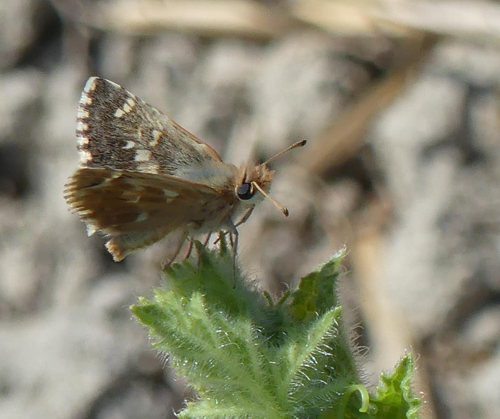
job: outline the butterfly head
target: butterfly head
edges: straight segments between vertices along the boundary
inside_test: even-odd
[[[235,193],[237,198],[243,204],[247,203],[252,205],[263,199],[265,195],[269,192],[274,172],[264,165],[259,165],[255,166],[244,166],[240,169],[235,187]]]
[[[307,143],[303,140],[292,145],[269,159],[265,162],[259,165],[250,167],[243,167],[240,171],[235,188],[235,193],[240,202],[241,207],[250,208],[265,197],[273,203],[285,216],[289,215],[288,209],[270,196],[269,193],[274,172],[268,168],[268,164],[275,159],[285,153],[297,147],[301,147]]]

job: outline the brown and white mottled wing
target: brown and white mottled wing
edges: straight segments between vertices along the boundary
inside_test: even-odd
[[[66,186],[65,199],[71,207],[87,225],[89,236],[99,230],[109,238],[106,246],[116,262],[120,261],[130,253],[154,243],[176,229],[198,229],[206,227],[213,229],[221,227],[234,204],[231,194],[218,192],[205,185],[186,181],[172,176],[134,172],[104,168],[81,168],[75,172]]]
[[[204,168],[211,164],[217,165],[222,162],[220,156],[207,144],[193,135],[156,109],[117,84],[102,78],[93,77],[88,79],[80,99],[77,115],[77,136],[81,167],[105,168],[152,173],[162,173],[181,177],[187,167],[191,171]]]

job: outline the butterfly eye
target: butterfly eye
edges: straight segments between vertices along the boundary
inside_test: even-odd
[[[238,187],[236,191],[237,195],[240,200],[247,200],[251,199],[254,195],[255,193],[255,189],[252,184],[248,183],[244,183]]]

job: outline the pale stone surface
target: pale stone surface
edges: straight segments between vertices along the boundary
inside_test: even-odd
[[[171,248],[165,242],[115,265],[98,235],[88,238],[83,224],[69,212],[62,196],[65,181],[78,164],[75,134],[76,106],[87,77],[96,74],[113,80],[157,107],[217,149],[230,162],[238,164],[254,157],[261,161],[297,139],[315,140],[376,78],[363,59],[383,72],[387,40],[355,40],[349,43],[325,33],[298,32],[266,44],[234,39],[207,40],[190,35],[170,33],[146,38],[101,33],[94,41],[89,68],[75,67],[71,55],[80,49],[60,51],[62,36],[38,39],[32,29],[14,39],[0,37],[0,49],[11,51],[0,62],[0,204],[0,416],[11,418],[165,418],[181,407],[182,387],[163,366],[150,348],[146,332],[132,320],[128,308],[140,295],[151,296],[151,288],[161,284],[158,267]],[[384,228],[380,276],[391,302],[401,309],[436,390],[428,398],[436,398],[453,419],[475,411],[477,419],[496,418],[498,401],[498,344],[500,340],[497,319],[500,261],[499,255],[500,152],[499,47],[446,40],[434,50],[428,63],[373,125],[367,137],[369,144],[352,161],[321,178],[311,176],[296,166],[295,153],[307,153],[307,147],[296,151],[272,165],[277,171],[271,195],[291,209],[288,220],[268,202],[261,204],[240,231],[240,259],[252,277],[265,279],[268,290],[283,290],[343,246],[352,246],[351,223],[370,203],[370,199],[382,188],[392,207],[392,218]],[[354,283],[346,277],[352,324],[364,320]],[[11,12],[0,19],[14,19],[0,29],[3,34],[18,16],[21,26],[32,16]],[[34,42],[41,45],[23,65],[16,64]],[[17,6],[26,8],[37,2],[21,1]],[[370,344],[370,333],[365,333],[363,342]]]

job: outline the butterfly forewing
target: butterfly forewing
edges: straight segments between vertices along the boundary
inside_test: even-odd
[[[93,76],[87,81],[79,103],[77,117],[77,137],[82,167],[105,168],[154,173],[177,175],[187,168],[191,170],[204,167],[208,163],[222,163],[217,153],[208,145],[181,127],[158,110],[115,83]]]

